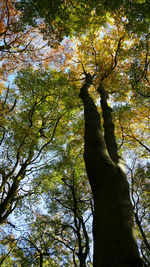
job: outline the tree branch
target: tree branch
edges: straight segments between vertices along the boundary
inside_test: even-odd
[[[136,213],[134,213],[136,224],[137,222],[138,227],[143,238],[143,241],[147,249],[150,251],[150,246],[148,242],[145,234],[141,225],[141,223],[138,217],[138,214]]]
[[[101,82],[98,87],[98,91],[100,95],[101,99],[102,115],[103,115],[104,123],[104,137],[107,148],[110,156],[114,163],[118,164],[120,158],[118,154],[118,149],[115,134],[115,128],[112,117],[112,109],[108,106],[107,99],[108,98],[105,90]]]

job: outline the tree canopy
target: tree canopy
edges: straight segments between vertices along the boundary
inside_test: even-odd
[[[0,89],[0,151],[1,155],[0,166],[0,223],[1,227],[0,246],[0,266],[91,266],[97,267],[104,266],[148,266],[150,262],[149,227],[149,183],[150,173],[149,152],[149,120],[150,74],[149,70],[150,58],[149,48],[150,44],[149,32],[150,22],[150,4],[148,0],[122,1],[86,1],[82,0],[42,1],[20,1],[2,0],[0,4],[0,54],[1,58]],[[134,238],[132,234],[133,228],[133,220],[134,216]]]

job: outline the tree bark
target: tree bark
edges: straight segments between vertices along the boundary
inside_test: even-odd
[[[109,123],[107,125],[107,115],[105,112],[105,133],[104,137],[103,134],[100,115],[94,102],[88,92],[88,89],[92,82],[92,77],[87,74],[85,82],[80,91],[80,97],[84,106],[85,127],[84,146],[84,157],[87,173],[93,194],[94,204],[93,234],[94,240],[94,254],[93,267],[140,267],[142,266],[136,242],[133,233],[133,210],[129,195],[129,186],[124,172],[118,164],[119,160],[116,156],[116,147],[115,142],[111,143],[109,139],[108,130],[110,130]],[[109,117],[110,124],[112,125],[112,122]],[[115,150],[111,147],[112,144]],[[104,115],[104,109],[103,111],[103,117]]]

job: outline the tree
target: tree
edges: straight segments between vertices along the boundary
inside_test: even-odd
[[[44,62],[50,64],[51,62],[56,63],[58,58],[60,59],[62,52],[61,47],[56,51],[47,46],[47,41],[43,39],[43,35],[39,32],[44,26],[41,20],[37,28],[27,25],[21,20],[22,16],[21,12],[16,9],[13,1],[9,0],[2,0],[0,4],[0,64],[1,68],[0,73],[0,80],[4,81],[8,83],[10,73],[12,76],[16,71],[21,69],[30,68],[34,63],[34,67]]]
[[[122,16],[122,21],[126,27],[129,32],[134,32],[139,33],[147,32],[149,27],[150,13],[150,5],[148,0],[140,1],[142,0],[137,0],[133,1],[129,0],[124,1],[122,0],[115,1],[115,0],[98,1],[94,0],[77,0],[79,1],[72,0],[64,1],[66,0],[57,1],[49,0],[45,0],[42,2],[39,0],[34,1],[32,0],[23,0],[19,1],[16,1],[16,7],[22,11],[22,21],[26,24],[36,27],[38,26],[40,17],[44,20],[45,24],[42,30],[43,34],[49,41],[51,45],[55,44],[62,40],[64,36],[81,35],[86,32],[86,30],[93,26],[97,28],[100,26],[105,24],[109,15],[112,17],[121,12]]]
[[[53,266],[59,265],[68,266],[90,266],[90,237],[91,233],[90,224],[92,200],[91,192],[84,169],[84,165],[80,151],[76,151],[78,140],[72,140],[65,149],[60,152],[61,156],[57,163],[55,161],[47,164],[43,170],[43,176],[45,173],[46,178],[41,180],[41,176],[37,175],[35,187],[41,183],[41,193],[44,203],[41,205],[45,207],[44,212],[42,212],[42,208],[36,209],[33,216],[28,217],[23,228],[20,226],[20,237],[15,239],[15,235],[14,233],[15,248],[11,251],[3,255],[2,260],[5,262],[8,258],[8,253],[13,262],[24,264],[24,266],[34,265],[47,266],[46,264]],[[12,244],[10,239],[7,235],[2,242],[8,244],[11,248]],[[26,215],[26,208],[24,207],[22,211]],[[37,201],[36,197],[34,201],[34,206]],[[19,233],[19,228],[15,230]],[[73,143],[75,147],[71,147]]]
[[[82,160],[80,151],[77,151],[78,140],[73,140],[67,145],[66,150],[62,151],[62,157],[58,164],[51,165],[50,168],[52,173],[51,176],[55,175],[55,180],[53,177],[53,183],[47,191],[46,201],[48,210],[50,215],[48,227],[46,231],[44,231],[47,236],[58,244],[62,245],[65,249],[70,251],[69,255],[72,255],[72,265],[81,267],[88,266],[87,259],[90,255],[90,230],[88,226],[92,213],[92,198],[90,189],[84,169],[83,161]],[[59,180],[58,180],[57,185],[55,181],[57,176],[58,179],[61,177],[61,184]]]
[[[1,69],[0,74],[0,78],[6,80],[9,74],[14,72],[14,70],[24,65],[30,65],[29,61],[36,58],[37,61],[37,53],[36,53],[40,46],[40,43],[38,49],[36,44],[37,38],[36,30],[31,27],[26,28],[23,24],[20,19],[20,13],[15,8],[11,0],[2,0],[0,4],[0,10],[1,8],[0,15],[0,43],[1,41],[0,49]]]
[[[88,89],[92,82],[92,77],[88,74],[87,74],[85,83],[81,89],[80,96],[84,104],[85,124],[85,149],[84,156],[86,167],[92,190],[94,202],[94,218],[93,225],[94,247],[94,266],[142,266],[135,241],[133,235],[133,211],[129,196],[129,189],[123,168],[119,166],[122,165],[122,160],[118,155],[116,142],[114,132],[114,127],[111,116],[111,111],[107,104],[107,99],[105,91],[102,84],[99,85],[98,89],[101,96],[101,103],[103,112],[104,124],[104,136],[103,138],[100,116],[92,99],[88,93]]]
[[[49,73],[41,71],[40,79],[38,78],[39,72],[29,70],[19,73],[17,81],[19,92],[15,92],[8,87],[4,98],[2,94],[0,105],[1,103],[1,143],[0,141],[2,157],[0,172],[1,174],[1,179],[0,190],[1,194],[0,213],[0,223],[3,223],[14,209],[18,200],[25,194],[28,193],[29,185],[27,185],[28,179],[28,175],[30,175],[40,167],[40,161],[46,152],[48,146],[50,146],[55,136],[55,133],[58,126],[59,122],[67,110],[69,108],[63,104],[61,98],[66,95],[65,90],[69,90],[70,92],[71,87],[67,85],[67,80],[64,74],[58,73]],[[57,94],[57,90],[64,86],[66,82],[66,86],[64,91],[62,89],[62,94]],[[43,87],[43,79],[44,77],[46,87]],[[56,88],[54,93],[52,88]],[[34,166],[35,162],[38,165]],[[57,101],[59,101],[59,108]],[[57,108],[58,114],[56,111]]]
[[[84,155],[87,172],[92,189],[95,206],[93,233],[95,237],[94,243],[95,247],[95,253],[94,266],[120,266],[126,264],[122,262],[113,262],[113,256],[115,258],[114,246],[117,251],[117,246],[113,244],[113,234],[108,231],[112,224],[117,226],[115,233],[115,226],[113,226],[114,230],[114,239],[117,240],[117,231],[120,236],[117,224],[113,215],[117,218],[117,214],[122,213],[116,221],[122,220],[125,224],[125,218],[121,220],[127,211],[126,218],[129,223],[129,217],[132,222],[129,231],[132,236],[133,218],[133,211],[131,203],[129,199],[128,185],[125,179],[123,164],[122,160],[118,155],[118,150],[114,130],[114,125],[111,113],[113,111],[107,103],[109,95],[116,101],[114,91],[116,87],[116,95],[119,94],[119,104],[122,101],[126,101],[123,95],[121,83],[127,78],[124,89],[127,94],[128,91],[135,97],[139,107],[142,109],[141,102],[139,106],[139,97],[137,98],[138,91],[135,96],[135,91],[132,92],[129,84],[133,82],[125,73],[126,68],[124,64],[122,69],[122,62],[121,58],[125,52],[128,66],[130,61],[134,60],[135,54],[132,55],[133,57],[121,49],[122,43],[124,38],[120,37],[117,46],[114,42],[115,38],[113,36],[113,44],[109,33],[109,40],[107,37],[109,31],[107,30],[106,38],[104,33],[103,41],[96,41],[96,34],[87,34],[83,39],[79,39],[79,46],[78,61],[76,61],[78,70],[80,70],[76,76],[79,80],[79,75],[85,75],[85,82],[80,90],[80,97],[82,100],[84,105],[85,121],[85,150]],[[99,93],[101,98],[102,117],[104,122],[104,138],[103,135],[103,129],[100,120],[100,116],[94,103],[87,91],[91,85],[91,92],[94,96],[93,90],[94,86]],[[146,77],[142,76],[141,81],[144,86],[140,86],[140,91],[144,89],[146,100],[142,99],[143,103],[147,104],[147,73]],[[130,131],[133,123],[134,127],[139,115],[134,100],[131,100],[132,111],[134,114],[134,107],[137,113],[136,117],[132,117],[130,124]],[[135,253],[137,253],[137,262],[131,262],[127,260],[126,266],[141,266],[140,259],[138,264],[138,257],[137,248],[134,242],[134,238],[131,237],[132,241],[135,246]],[[146,50],[146,54],[142,46],[143,60],[144,62],[147,57],[147,48]],[[110,263],[108,257],[108,252],[111,238],[112,246],[110,250]],[[125,126],[125,119],[123,116],[121,124]],[[104,257],[104,261],[101,263],[102,255],[100,255],[100,250]],[[112,202],[115,201],[115,197],[117,198],[118,206]],[[76,67],[74,65],[72,74],[74,75]],[[119,261],[119,251],[115,259]],[[127,258],[133,257],[130,249],[130,257],[128,254]],[[107,46],[112,49],[108,50],[104,49]],[[120,170],[120,178],[117,178],[118,174]],[[122,232],[126,227],[122,225]],[[118,67],[121,72],[121,76],[118,71]],[[150,151],[145,145],[146,151]],[[125,246],[125,238],[122,241]],[[115,216],[115,205],[117,210]],[[145,104],[145,111],[148,110]],[[113,168],[116,169],[113,175]],[[126,209],[123,203],[127,204]],[[106,241],[108,233],[108,237],[109,241]],[[129,252],[127,244],[126,250]],[[107,253],[104,251],[106,246]],[[124,207],[119,210],[120,206]],[[118,39],[116,31],[116,39]],[[140,131],[138,127],[138,135]],[[97,36],[100,36],[98,31]],[[114,99],[111,95],[114,94]],[[143,72],[141,68],[141,75]],[[117,181],[115,186],[115,180]],[[115,46],[116,53],[114,50]],[[106,218],[106,223],[104,218]],[[114,252],[112,257],[111,255]]]

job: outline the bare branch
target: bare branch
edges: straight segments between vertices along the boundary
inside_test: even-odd
[[[138,217],[138,214],[136,213],[134,213],[136,223],[138,226],[141,234],[143,238],[143,241],[147,249],[150,251],[150,246],[147,240],[146,236],[144,232],[140,221]]]

